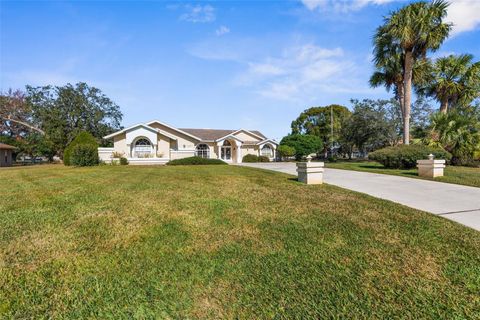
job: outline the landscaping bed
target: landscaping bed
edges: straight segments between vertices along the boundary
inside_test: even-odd
[[[0,192],[0,318],[211,318],[271,319],[277,318],[480,318],[480,233],[445,219],[386,201],[327,185],[307,186],[293,180],[289,175],[235,166],[192,166],[164,167],[108,166],[82,168],[47,166],[4,169],[0,173],[4,187]]]

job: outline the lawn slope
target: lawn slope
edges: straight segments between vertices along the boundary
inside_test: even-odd
[[[66,168],[59,165],[0,170],[0,318],[109,318],[120,319],[143,318],[333,318],[480,318],[480,233],[444,219],[392,203],[327,185],[307,186],[292,180],[290,175],[232,166],[158,167],[109,166],[91,168]]]

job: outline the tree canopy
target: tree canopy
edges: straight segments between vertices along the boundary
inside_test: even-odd
[[[374,60],[379,73],[385,73],[393,68],[392,74],[382,80],[379,76],[374,74],[374,84],[384,82],[386,86],[396,85],[397,93],[402,89],[400,103],[403,121],[403,144],[410,144],[410,123],[412,84],[415,64],[426,59],[428,52],[437,50],[449,34],[452,25],[443,21],[447,14],[448,3],[443,0],[435,0],[431,2],[421,1],[407,5],[398,10],[391,13],[385,20],[384,24],[377,28],[374,38]],[[397,82],[397,77],[392,77],[400,71],[397,66],[401,66],[402,78],[402,83]]]
[[[351,112],[344,106],[334,104],[323,107],[314,107],[304,110],[297,119],[291,123],[292,134],[305,134],[317,136],[321,139],[324,149],[332,148],[332,143],[339,141],[341,129],[345,119],[350,116]]]
[[[51,86],[35,87],[27,86],[27,94],[26,99],[32,111],[32,117],[34,122],[43,130],[58,152],[62,155],[65,148],[74,138],[79,132],[86,131],[90,133],[100,142],[102,137],[121,128],[120,123],[123,116],[118,106],[97,88],[89,86],[85,83],[80,82],[75,85],[68,84],[64,86]]]
[[[281,141],[279,146],[285,145],[290,147],[295,150],[295,156],[298,161],[303,157],[313,153],[317,153],[321,151],[323,147],[322,141],[318,136],[307,134],[291,134],[284,137]]]

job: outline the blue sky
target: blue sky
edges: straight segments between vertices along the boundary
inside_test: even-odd
[[[368,79],[372,71],[371,54],[373,32],[389,12],[403,5],[406,1],[378,0],[353,0],[349,1],[317,0],[291,1],[220,1],[198,2],[128,1],[34,1],[0,1],[0,90],[22,88],[26,85],[61,85],[83,81],[102,90],[122,108],[125,126],[157,119],[178,127],[199,127],[225,129],[245,128],[262,130],[266,135],[279,139],[289,132],[291,121],[307,107],[336,103],[348,106],[350,98],[385,98],[391,96],[382,89],[369,89]],[[456,53],[470,53],[480,60],[480,0],[457,0],[452,3],[448,19],[455,23],[453,35],[434,56]]]

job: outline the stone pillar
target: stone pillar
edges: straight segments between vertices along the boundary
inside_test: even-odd
[[[297,163],[298,182],[299,181],[306,184],[322,184],[323,182],[324,162],[311,162],[312,157],[308,156],[307,158],[307,162],[301,162]]]
[[[440,177],[444,175],[445,161],[445,160],[438,159],[440,160],[435,160],[433,155],[431,153],[428,157],[428,160],[417,160],[418,175],[421,177],[425,177],[430,178]]]

